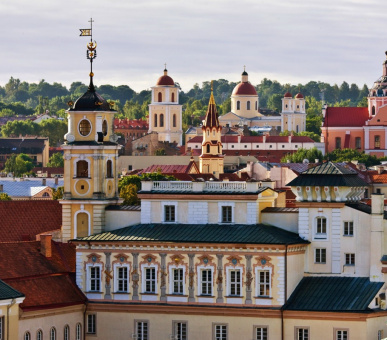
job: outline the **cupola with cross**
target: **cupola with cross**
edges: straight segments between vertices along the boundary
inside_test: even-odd
[[[224,172],[224,156],[222,152],[221,134],[222,128],[219,123],[218,114],[215,101],[213,94],[213,84],[211,81],[211,94],[205,118],[202,125],[203,136],[202,149],[202,153],[199,157],[200,173],[211,173],[217,177]]]
[[[182,146],[182,105],[179,104],[179,86],[176,85],[174,81],[168,74],[165,63],[164,74],[158,79],[156,85],[151,88],[152,92],[151,103],[149,106],[149,133],[154,132],[158,133],[158,141],[165,142],[176,143]]]
[[[87,45],[87,57],[90,61],[91,68],[90,73],[90,82],[87,92],[74,102],[68,102],[69,107],[67,111],[68,121],[68,132],[65,136],[65,142],[62,146],[64,153],[64,198],[61,202],[63,214],[62,236],[64,241],[77,237],[104,231],[104,219],[105,209],[107,205],[119,203],[118,192],[117,167],[118,151],[120,147],[117,143],[117,137],[114,133],[113,124],[115,111],[112,109],[112,105],[97,93],[93,83],[93,76],[92,64],[96,56],[96,42],[92,40]],[[91,36],[92,29],[82,30],[81,36]]]

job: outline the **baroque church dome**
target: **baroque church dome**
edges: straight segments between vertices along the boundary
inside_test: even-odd
[[[167,71],[168,73],[167,69],[164,69],[164,75],[158,78],[156,85],[158,86],[162,85],[163,86],[174,86],[175,84],[173,80],[169,75],[168,77]]]
[[[248,74],[245,70],[242,74],[242,81],[238,84],[237,84],[233,90],[232,95],[250,95],[257,96],[257,93],[254,87],[248,80]]]

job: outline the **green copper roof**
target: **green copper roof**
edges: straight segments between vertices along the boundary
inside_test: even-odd
[[[13,299],[21,297],[24,297],[24,294],[21,293],[10,286],[1,280],[0,281],[0,300],[4,300]]]
[[[120,229],[77,239],[79,241],[86,241],[109,242],[115,241],[156,242],[176,242],[199,243],[232,243],[255,244],[308,244],[309,242],[302,239],[299,235],[273,226],[262,224],[251,225],[231,224],[230,225],[224,224],[139,224]]]
[[[363,277],[304,277],[295,290],[284,307],[284,309],[291,310],[314,311],[332,311],[345,312],[370,311],[368,306],[378,293],[383,286],[383,282],[370,282],[369,278]]]

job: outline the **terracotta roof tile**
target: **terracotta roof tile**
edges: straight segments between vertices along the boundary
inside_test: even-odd
[[[371,170],[373,171],[368,171],[368,174],[372,183],[387,183],[387,171],[383,171],[380,175],[377,171]]]
[[[50,231],[60,229],[62,224],[62,208],[58,201],[52,200],[28,200],[24,201],[0,201],[0,219],[1,223],[0,234],[0,242],[6,242],[26,240],[35,240],[35,235]]]
[[[369,119],[369,115],[368,108],[364,107],[328,107],[326,110],[326,114],[324,122],[322,127],[360,127],[364,126],[366,121]]]

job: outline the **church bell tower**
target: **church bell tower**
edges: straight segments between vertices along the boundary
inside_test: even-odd
[[[62,241],[65,242],[73,238],[90,235],[104,231],[105,211],[106,206],[120,203],[118,196],[117,163],[119,146],[113,130],[115,113],[110,104],[96,92],[93,82],[92,62],[96,57],[96,42],[92,40],[87,45],[87,57],[90,61],[91,68],[89,86],[87,92],[73,103],[69,101],[68,118],[68,132],[65,136],[65,142],[62,146],[64,153],[64,196],[62,202]],[[91,29],[82,31],[88,31],[86,35],[92,36]]]

